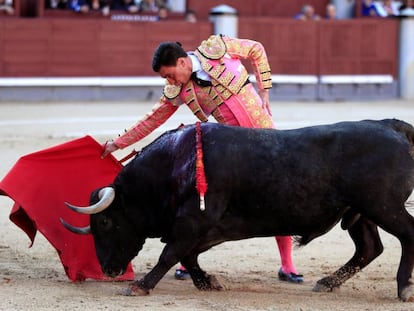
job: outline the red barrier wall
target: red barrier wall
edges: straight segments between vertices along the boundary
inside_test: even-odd
[[[0,20],[0,76],[12,77],[33,76],[121,76],[152,75],[151,63],[153,51],[160,41],[171,40],[180,40],[187,49],[194,49],[201,41],[209,36],[211,32],[211,23],[198,23],[189,33],[188,28],[189,24],[183,21],[159,22],[122,22],[99,19],[43,18],[41,19],[10,19]]]
[[[396,78],[398,74],[398,49],[399,21],[391,19],[356,19],[332,21],[298,21],[290,19],[259,18],[240,18],[239,29],[239,37],[252,38],[263,43],[267,50],[273,74],[310,74],[314,75],[337,74],[391,74]]]
[[[198,44],[212,33],[213,26],[207,22],[192,24],[182,21],[156,22],[135,22],[113,21],[101,18],[8,18],[0,19],[0,76],[5,77],[44,76],[128,76],[153,75],[151,68],[152,53],[159,42],[167,40],[180,41],[189,50],[196,48]],[[296,21],[289,18],[240,18],[239,20],[239,37],[255,39],[262,42],[266,48],[273,74],[390,74],[397,78],[399,20],[366,19],[308,22]]]

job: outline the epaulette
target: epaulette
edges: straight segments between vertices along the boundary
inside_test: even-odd
[[[175,98],[179,95],[181,91],[182,85],[178,86],[171,84],[166,84],[164,87],[163,92],[164,96],[170,100]]]
[[[226,47],[225,43],[220,35],[212,35],[206,40],[202,41],[200,45],[197,49],[203,56],[209,59],[216,60],[221,58],[225,55],[226,51]]]

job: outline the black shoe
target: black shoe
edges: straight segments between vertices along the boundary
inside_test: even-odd
[[[278,274],[278,276],[281,281],[285,281],[295,283],[301,283],[305,280],[304,279],[303,275],[292,273],[285,273],[280,267]]]
[[[175,278],[178,280],[186,280],[191,278],[191,277],[188,271],[187,270],[177,269],[176,268],[175,274]]]

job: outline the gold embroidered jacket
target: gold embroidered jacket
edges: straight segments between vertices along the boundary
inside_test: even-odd
[[[164,94],[149,113],[115,141],[115,144],[121,148],[131,145],[146,136],[166,121],[177,109],[181,104],[186,104],[201,121],[206,121],[210,113],[220,122],[224,122],[214,114],[215,109],[233,95],[237,95],[246,84],[248,80],[248,73],[241,60],[245,59],[250,61],[256,77],[257,87],[261,89],[271,88],[272,84],[270,68],[264,48],[260,43],[252,40],[231,38],[224,36],[213,35],[208,39],[203,41],[194,53],[199,60],[204,71],[208,73],[211,79],[212,87],[203,91],[190,80],[186,85],[178,86],[167,84],[164,89]]]

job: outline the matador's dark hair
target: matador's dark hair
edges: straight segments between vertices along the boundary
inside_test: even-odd
[[[182,47],[181,43],[177,42],[164,42],[159,45],[155,51],[153,58],[152,65],[153,71],[158,72],[162,66],[175,66],[177,62],[177,59],[183,57],[187,57],[187,54]]]

